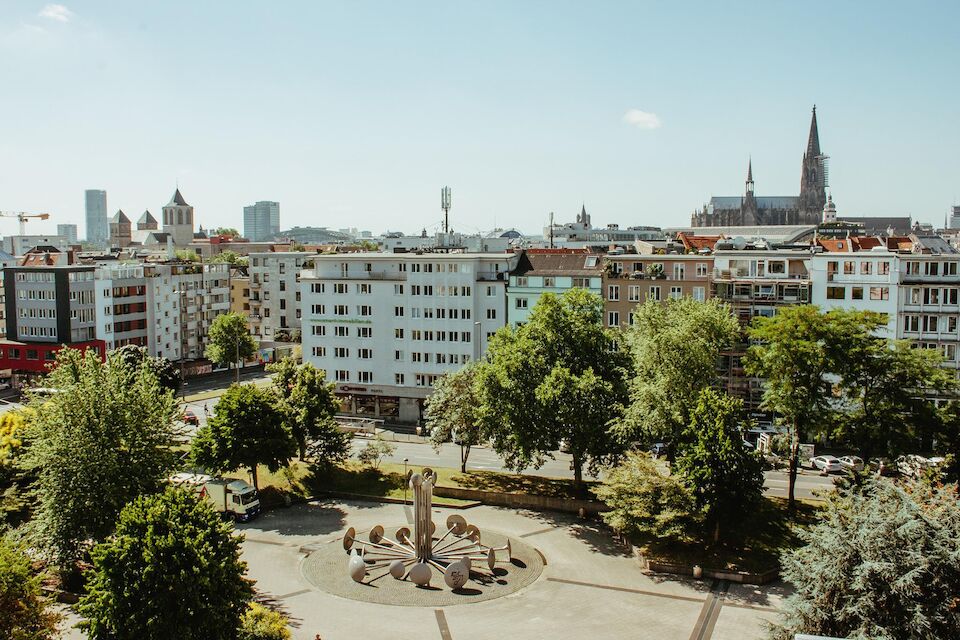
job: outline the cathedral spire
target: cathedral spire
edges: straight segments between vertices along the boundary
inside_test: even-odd
[[[812,158],[821,155],[816,114],[816,107],[814,104],[812,112],[812,116],[806,154],[807,156]]]
[[[752,194],[754,191],[754,182],[752,174],[752,156],[748,160],[748,172],[746,182],[746,190],[748,194]]]

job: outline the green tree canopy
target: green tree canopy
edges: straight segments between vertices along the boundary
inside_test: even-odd
[[[431,440],[435,450],[439,450],[442,444],[450,440],[461,447],[461,472],[465,472],[471,448],[485,441],[486,437],[484,427],[479,415],[479,400],[476,385],[479,363],[472,362],[456,371],[442,375],[437,381],[431,396],[427,399],[425,417]]]
[[[257,466],[262,464],[274,472],[288,464],[296,449],[296,444],[285,423],[284,414],[279,405],[279,399],[273,390],[259,387],[253,384],[231,386],[217,403],[214,414],[198,432],[192,444],[191,454],[197,464],[216,473],[241,468],[249,468],[254,486],[258,488]]]
[[[242,236],[236,228],[228,227],[218,227],[212,230],[212,235],[217,235],[228,236],[234,238],[238,238]]]
[[[288,357],[268,366],[267,370],[273,374],[273,384],[279,398],[286,426],[297,442],[301,461],[305,457],[309,443],[312,452],[320,456],[319,462],[326,463],[341,462],[349,456],[350,436],[338,428],[335,417],[340,409],[340,402],[334,393],[335,383],[327,382],[325,371],[310,364],[299,364],[292,358]]]
[[[292,637],[288,627],[288,619],[280,613],[255,602],[250,604],[242,619],[240,632],[236,640],[288,640]]]
[[[705,388],[700,394],[697,406],[692,413],[686,444],[679,450],[674,469],[694,495],[697,506],[704,512],[708,529],[712,530],[714,543],[720,540],[721,523],[743,519],[762,497],[764,480],[761,459],[755,451],[748,449],[743,440],[740,422],[743,411],[742,401]]]
[[[31,524],[38,543],[49,552],[57,562],[68,564],[81,556],[89,541],[101,541],[112,532],[121,508],[137,496],[158,491],[175,463],[173,447],[177,433],[175,423],[179,410],[170,391],[161,387],[151,367],[145,361],[136,369],[129,367],[120,355],[110,354],[104,364],[92,350],[61,349],[57,355],[56,365],[42,384],[58,391],[50,396],[30,396],[30,406],[35,414],[27,429],[28,443],[23,462],[36,473],[37,513]]]
[[[689,539],[691,532],[699,527],[701,518],[692,493],[677,476],[666,475],[659,470],[655,461],[647,453],[629,452],[623,462],[612,468],[594,492],[611,510],[601,514],[603,520],[616,530],[628,535],[637,534],[646,537],[680,540]]]
[[[52,640],[60,636],[56,628],[61,617],[50,606],[41,589],[41,576],[32,573],[30,558],[23,549],[0,537],[0,637],[11,640]]]
[[[115,357],[121,358],[131,368],[136,369],[140,367],[141,363],[145,363],[153,372],[161,386],[176,394],[182,382],[179,365],[163,357],[151,357],[145,347],[129,344],[114,350]]]
[[[247,256],[243,256],[234,251],[227,250],[219,253],[211,258],[209,262],[214,263],[225,263],[230,265],[233,267],[245,267],[249,265],[249,259]]]
[[[189,249],[180,249],[175,251],[175,255],[178,260],[185,262],[197,262],[201,260],[200,256],[194,251]]]
[[[960,612],[957,601],[960,587],[960,508],[955,485],[936,489],[918,486],[903,488],[883,478],[867,481],[857,492],[831,497],[820,523],[802,535],[807,544],[782,558],[784,577],[797,591],[784,602],[781,619],[770,635],[777,640],[790,640],[798,633],[866,640],[882,640],[960,637]]]
[[[668,443],[671,458],[689,423],[690,417],[698,402],[700,391],[716,384],[719,378],[718,365],[721,353],[739,341],[740,327],[728,306],[716,300],[701,302],[688,298],[670,299],[665,303],[649,300],[635,310],[633,324],[625,332],[626,342],[633,360],[634,374],[630,381],[630,403],[624,423],[626,438],[648,445],[661,441]]]
[[[610,425],[621,416],[628,396],[627,382],[629,359],[617,346],[610,333],[602,327],[602,299],[582,289],[573,289],[558,297],[548,293],[541,296],[527,323],[517,328],[504,327],[490,341],[485,362],[478,372],[480,415],[491,436],[494,449],[502,456],[508,468],[520,470],[530,466],[538,467],[562,445],[572,454],[576,486],[581,486],[583,466],[595,470],[598,465],[618,457],[625,449]],[[557,386],[570,395],[565,402]]]
[[[81,623],[92,640],[236,640],[242,617],[252,596],[252,582],[245,578],[246,566],[241,560],[240,536],[235,536],[231,525],[223,521],[207,502],[184,490],[170,487],[163,493],[139,498],[122,510],[114,536],[93,549],[93,567],[88,574],[87,589],[78,606],[78,611],[86,619]]]
[[[217,316],[211,324],[208,334],[209,342],[204,354],[206,358],[220,365],[228,365],[232,363],[237,369],[237,382],[239,382],[239,366],[241,361],[251,358],[257,353],[258,344],[250,334],[247,317],[241,314],[231,312]]]

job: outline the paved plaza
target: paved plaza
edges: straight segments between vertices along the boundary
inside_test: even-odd
[[[315,585],[334,580],[349,582],[341,539],[348,526],[364,533],[376,524],[410,522],[410,506],[329,499],[268,512],[255,521],[238,527],[246,536],[243,555],[260,592],[291,617],[296,639],[313,640],[318,633],[323,640],[353,639],[362,637],[431,638],[450,640],[572,638],[582,637],[594,640],[640,638],[663,640],[741,640],[764,637],[764,622],[773,618],[783,594],[782,584],[757,587],[674,576],[646,575],[627,551],[613,542],[602,524],[561,514],[530,512],[482,506],[463,511],[434,507],[434,522],[444,522],[450,513],[461,513],[483,531],[510,536],[537,550],[545,562],[541,575],[530,585],[497,599],[473,602],[465,596],[462,604],[438,606],[396,606],[372,603],[335,595]],[[312,554],[329,549],[329,544],[343,553],[342,567],[323,581],[304,577],[304,562]],[[435,585],[442,587],[442,577],[436,576]]]

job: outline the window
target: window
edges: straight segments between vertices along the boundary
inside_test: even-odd
[[[486,286],[486,296],[489,297],[494,297],[495,295],[495,287],[490,285]]]
[[[608,314],[607,323],[609,327],[615,327],[619,326],[619,312],[615,311],[609,311]]]
[[[647,300],[651,300],[658,301],[660,300],[660,286],[651,286],[648,291]]]
[[[372,305],[358,305],[358,312],[360,316],[372,316]]]
[[[860,266],[860,271],[861,275],[872,275],[872,269],[873,263],[868,261],[861,261]]]
[[[630,285],[628,288],[628,302],[640,302],[640,286],[636,285]]]
[[[395,350],[395,360],[398,361],[402,361],[404,358],[404,352],[401,350]]]
[[[363,383],[373,383],[373,373],[369,371],[358,371],[358,382]]]
[[[334,283],[334,294],[344,294],[348,293],[348,283]]]
[[[394,311],[395,317],[403,317],[404,315],[404,308],[401,306],[397,306],[399,307],[395,307]]]
[[[696,277],[707,277],[708,273],[708,263],[696,263]]]
[[[697,301],[701,301],[701,302],[705,300],[705,287],[693,287],[693,299]]]
[[[342,325],[336,325],[334,335],[337,337],[349,337],[349,327]]]
[[[405,376],[403,373],[395,373],[394,380],[395,378],[395,384],[398,385],[403,385]]]
[[[486,318],[489,320],[496,319],[496,309],[487,309],[486,312]]]
[[[670,292],[670,298],[675,300],[679,299],[683,297],[682,287],[678,286],[672,286]]]
[[[925,275],[930,276],[939,276],[939,262],[924,262],[925,270]]]
[[[547,288],[551,288],[556,286],[555,277],[543,277],[543,287]]]
[[[358,351],[358,357],[361,359],[372,359],[372,349],[366,348],[359,348]]]
[[[402,328],[396,328],[395,331],[395,339],[404,339],[404,329]]]
[[[515,279],[515,285],[521,287],[528,287],[528,278],[525,276],[517,276]]]
[[[924,288],[924,296],[923,303],[933,305],[940,305],[940,292],[939,288]]]
[[[890,261],[879,261],[877,267],[878,265],[877,271],[878,275],[889,275],[890,271]]]
[[[843,266],[843,273],[846,275],[852,275],[856,273],[855,266],[855,261],[844,261]]]
[[[357,337],[362,338],[372,338],[372,327],[357,327]]]
[[[528,309],[528,298],[516,298],[515,305],[517,309]]]
[[[846,288],[841,286],[828,286],[826,292],[826,298],[829,300],[844,300],[846,297]]]
[[[395,284],[394,287],[394,291],[395,295],[403,295],[404,293],[404,285],[402,284]]]
[[[326,347],[320,346],[313,346],[312,349],[312,355],[315,357],[326,357]]]
[[[335,347],[334,353],[334,357],[339,358],[349,358],[349,349],[346,347]]]
[[[349,371],[345,370],[336,370],[335,375],[335,380],[339,382],[350,382],[350,376]]]
[[[863,287],[852,287],[851,292],[851,299],[856,300],[862,300],[864,296],[864,291]]]
[[[673,278],[676,280],[681,280],[685,279],[685,265],[681,263],[677,263],[673,265]]]
[[[590,288],[590,278],[584,277],[574,277],[572,280],[572,286],[578,288]]]
[[[372,294],[372,285],[368,283],[359,283],[357,286],[357,294]]]
[[[347,305],[335,305],[334,310],[334,315],[345,316],[349,313]]]
[[[311,328],[311,334],[315,336],[326,336],[326,325],[313,325]]]
[[[920,321],[920,317],[915,315],[905,315],[903,328],[905,332],[919,332]]]
[[[613,301],[619,301],[620,297],[620,289],[619,285],[608,285],[608,300]]]
[[[923,322],[922,324],[924,332],[932,332],[934,333],[938,331],[938,316],[927,315],[929,316],[923,316]]]
[[[889,300],[889,291],[888,287],[870,287],[870,300]]]

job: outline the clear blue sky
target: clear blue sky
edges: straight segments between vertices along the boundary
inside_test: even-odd
[[[29,225],[35,230],[52,229],[55,222],[79,222],[83,234],[83,189],[105,188],[111,213],[121,207],[135,219],[146,207],[156,213],[178,184],[203,225],[242,226],[242,206],[258,200],[280,200],[282,224],[417,231],[440,221],[439,192],[444,183],[453,187],[452,225],[463,232],[513,226],[537,233],[553,210],[559,221],[571,221],[584,201],[596,224],[682,225],[710,195],[741,195],[748,156],[752,153],[757,195],[796,195],[811,106],[817,104],[823,151],[831,156],[831,187],[841,215],[907,215],[937,224],[960,195],[960,2],[790,2],[724,3],[557,2],[204,2],[172,0],[144,3],[65,0],[63,6],[23,0],[0,1],[0,210],[51,211],[53,220]],[[0,234],[15,233],[15,221],[1,221]]]

